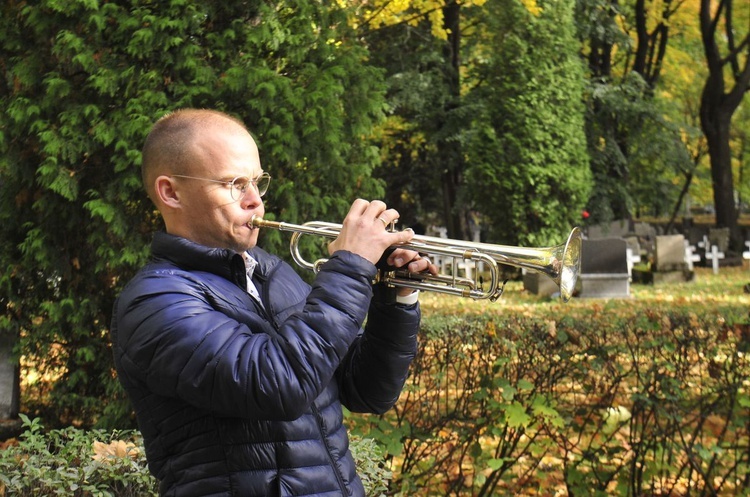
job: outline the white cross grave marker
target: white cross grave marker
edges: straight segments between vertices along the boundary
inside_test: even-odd
[[[475,268],[475,263],[472,261],[464,261],[462,260],[456,264],[459,270],[463,270],[464,274],[467,279],[473,279],[473,271]]]
[[[694,262],[700,262],[701,258],[700,254],[694,253],[695,247],[691,246],[687,240],[685,242],[685,261],[687,265],[688,270],[693,271],[694,267]]]
[[[632,248],[628,247],[626,250],[627,260],[627,265],[629,281],[632,281],[632,271],[635,264],[641,262],[641,258],[640,254],[635,254]]]
[[[704,235],[702,241],[697,242],[697,246],[704,249],[706,255],[707,257],[710,252],[711,248],[710,250],[711,245],[706,235]]]
[[[440,273],[447,273],[447,268],[453,266],[451,258],[449,256],[435,255],[431,257],[431,262],[436,265]],[[447,238],[447,228],[443,227],[431,227],[431,231],[433,229],[440,238]]]
[[[718,274],[719,270],[719,260],[724,259],[725,255],[724,253],[719,251],[718,246],[712,245],[711,250],[712,251],[705,256],[712,261],[713,274]]]

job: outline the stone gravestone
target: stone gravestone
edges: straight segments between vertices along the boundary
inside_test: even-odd
[[[707,248],[707,251],[711,251],[710,246],[717,246],[719,252],[727,252],[729,248],[730,232],[729,228],[710,228],[708,236],[709,248]]]
[[[738,256],[733,256],[729,254],[730,232],[729,228],[713,228],[709,229],[708,240],[709,246],[706,253],[707,265],[709,262],[713,270],[714,274],[718,274],[720,265],[724,266],[737,266],[742,265],[742,259]]]
[[[534,271],[523,268],[522,272],[523,276],[523,288],[533,294],[548,297],[552,296],[560,292],[559,288],[553,280],[547,275]]]
[[[0,332],[0,420],[16,419],[18,415],[19,405],[19,383],[18,364],[16,359],[13,355],[12,350],[15,343],[15,337],[9,334]]]
[[[662,235],[656,237],[654,261],[654,268],[658,271],[672,271],[677,270],[681,271],[685,268],[684,248],[685,240],[683,235]]]
[[[594,239],[620,237],[624,236],[630,232],[630,222],[625,219],[621,220],[617,220],[589,226],[586,230],[587,232],[587,238]]]
[[[634,232],[638,237],[652,240],[656,237],[657,233],[655,228],[648,223],[638,222],[640,223],[634,223]]]
[[[655,244],[655,251],[652,269],[653,282],[656,283],[688,281],[692,278],[692,273],[688,268],[688,264],[686,260],[685,239],[683,235],[661,235],[656,237]]]
[[[634,232],[639,241],[642,255],[652,256],[654,251],[654,245],[657,234],[656,229],[648,223],[639,222],[634,224]]]
[[[579,276],[581,298],[623,298],[630,297],[630,286],[627,253],[627,242],[621,238],[605,238],[595,240],[585,239],[582,244],[581,263],[581,272]]]

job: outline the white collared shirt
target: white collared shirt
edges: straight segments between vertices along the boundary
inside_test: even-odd
[[[243,252],[242,255],[245,264],[246,272],[246,280],[247,292],[258,302],[262,305],[262,302],[258,291],[252,280],[253,275],[256,267],[258,263],[255,259],[246,252]]]

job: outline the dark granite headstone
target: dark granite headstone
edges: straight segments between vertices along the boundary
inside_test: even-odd
[[[580,276],[581,288],[580,297],[587,298],[615,298],[630,297],[629,282],[630,276],[628,268],[627,242],[621,238],[606,238],[593,240],[588,239],[583,240],[581,256],[581,272]]]
[[[581,274],[603,274],[622,273],[627,274],[627,242],[621,238],[604,238],[602,239],[588,240],[583,240],[582,247]]]

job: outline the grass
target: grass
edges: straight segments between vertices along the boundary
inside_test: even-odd
[[[486,300],[476,301],[433,293],[424,293],[420,298],[422,309],[426,314],[439,313],[444,314],[514,312],[537,314],[549,313],[551,315],[585,313],[587,311],[605,308],[612,311],[633,312],[638,309],[650,308],[661,309],[665,307],[680,306],[694,307],[696,312],[726,308],[745,308],[750,310],[750,294],[745,293],[745,285],[750,284],[750,270],[740,267],[721,268],[718,274],[714,274],[711,268],[696,267],[694,281],[677,283],[649,284],[630,284],[630,298],[614,299],[589,299],[573,298],[567,303],[563,303],[558,299],[535,295],[525,291],[521,281],[508,281],[503,296],[494,303]]]

